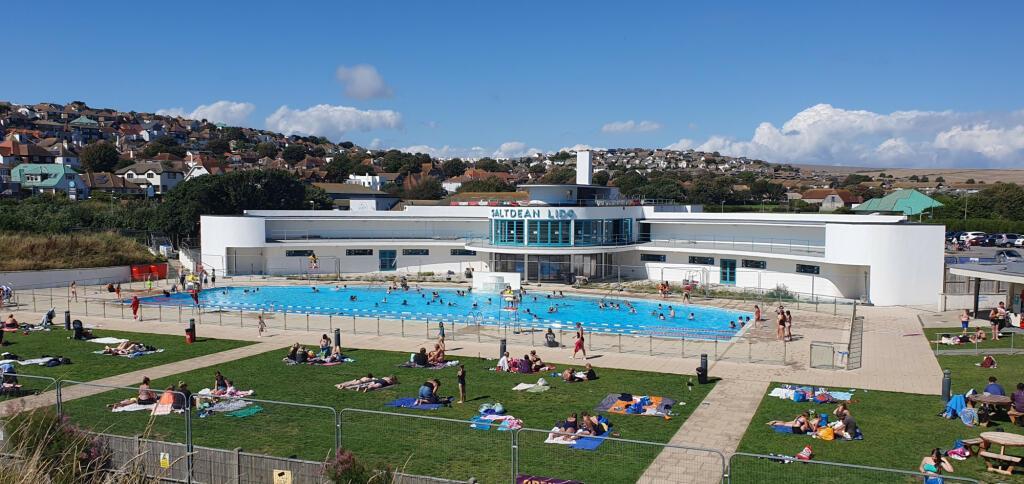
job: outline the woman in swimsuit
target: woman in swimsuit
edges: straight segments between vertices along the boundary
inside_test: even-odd
[[[934,448],[930,455],[922,459],[922,461],[919,467],[919,471],[930,476],[937,476],[944,472],[952,473],[954,471],[953,467],[947,458],[942,456],[941,450],[938,448]]]
[[[777,339],[781,342],[784,338],[784,333],[786,325],[786,317],[783,311],[779,311],[777,317]]]
[[[574,348],[572,358],[575,359],[578,352],[582,351],[583,355],[583,359],[587,359],[586,350],[584,346],[585,335],[583,327],[581,323],[576,323],[576,333],[575,337]]]

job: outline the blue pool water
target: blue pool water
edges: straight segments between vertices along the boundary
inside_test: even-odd
[[[728,339],[739,333],[739,318],[751,313],[690,304],[686,305],[656,300],[625,298],[620,294],[610,294],[604,297],[567,294],[563,297],[550,297],[550,293],[528,292],[515,310],[510,310],[500,294],[472,292],[460,297],[453,288],[413,287],[407,291],[393,290],[389,295],[385,287],[319,285],[316,293],[308,286],[264,286],[257,288],[220,287],[203,290],[199,296],[200,304],[204,309],[255,310],[370,317],[438,320],[492,324],[509,324],[570,329],[579,321],[590,331],[712,339]],[[185,292],[143,299],[143,303],[192,305],[191,296]],[[608,307],[612,302],[620,308],[598,307],[602,300]],[[730,321],[737,321],[737,329],[730,329]],[[634,314],[628,309],[627,301],[637,310]],[[673,318],[670,307],[676,311]],[[553,306],[556,312],[548,312]]]

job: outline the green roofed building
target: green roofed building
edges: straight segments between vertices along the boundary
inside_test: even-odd
[[[68,165],[58,164],[45,164],[23,163],[11,168],[11,181],[20,185],[23,190],[30,191],[34,193],[64,193],[73,199],[81,199],[88,198],[88,190],[80,174]]]
[[[856,213],[875,213],[896,214],[901,213],[908,216],[920,214],[930,208],[943,206],[941,203],[913,189],[900,189],[880,198],[873,198],[851,209]]]

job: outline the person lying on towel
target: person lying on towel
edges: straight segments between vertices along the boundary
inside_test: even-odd
[[[105,346],[102,354],[111,355],[130,355],[134,353],[146,351],[145,345],[135,342],[125,341],[114,347]]]
[[[805,411],[791,421],[781,421],[775,420],[768,422],[768,425],[773,427],[778,426],[787,426],[792,428],[793,433],[798,434],[804,434],[813,431],[808,412]]]

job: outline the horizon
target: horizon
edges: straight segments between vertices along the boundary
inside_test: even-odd
[[[186,2],[175,12],[128,17],[126,4],[83,5],[69,2],[46,36],[38,37],[38,48],[58,54],[59,67],[75,73],[71,83],[66,75],[14,76],[0,82],[4,96],[17,103],[85,101],[90,106],[191,117],[290,134],[325,136],[333,142],[348,140],[371,149],[396,149],[442,157],[512,157],[570,149],[625,147],[692,149],[785,164],[873,168],[1012,169],[1024,163],[1024,67],[1012,61],[1024,35],[1013,23],[1024,6],[1006,1],[986,10],[949,2],[845,6],[809,4],[775,6],[747,3],[731,9],[712,4],[661,5],[624,12],[604,3],[577,6],[537,4],[528,9],[488,6],[486,11],[465,4],[403,5],[402,16],[376,5],[326,5],[281,10],[259,2],[251,9]],[[118,42],[76,43],[82,25],[104,25],[137,42],[145,54]],[[22,60],[26,72],[54,72],[53,56],[39,55]],[[950,25],[985,25],[969,37],[948,35]],[[12,33],[30,35],[28,25],[15,23]]]

